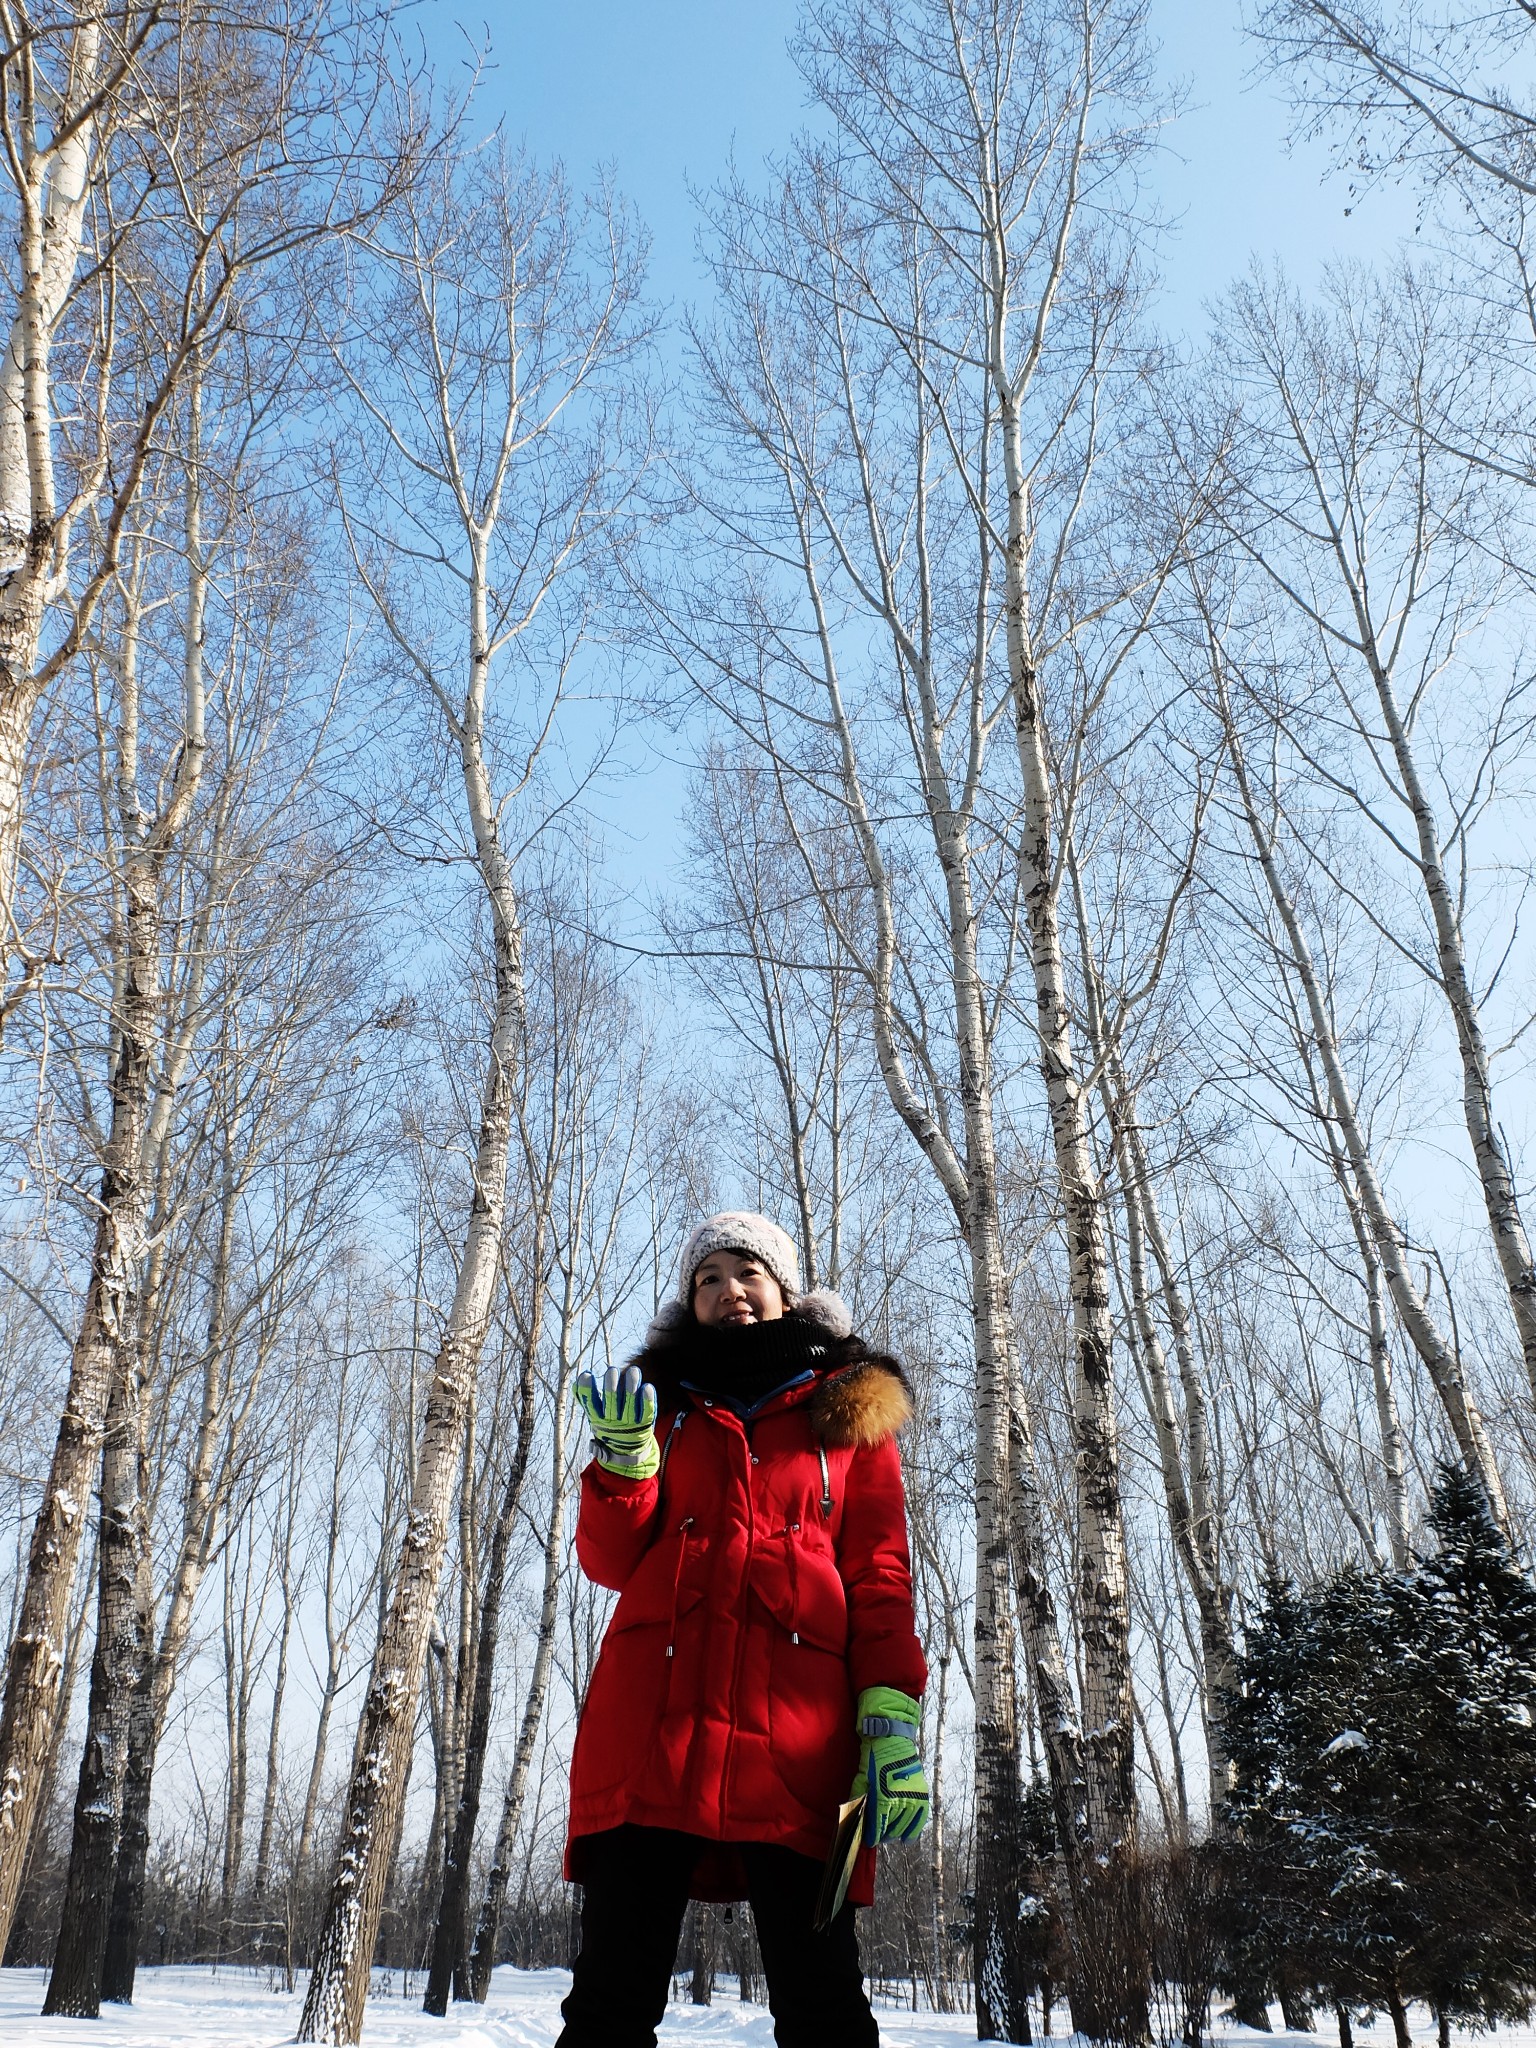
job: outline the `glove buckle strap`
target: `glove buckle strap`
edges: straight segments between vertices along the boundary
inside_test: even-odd
[[[859,1732],[862,1736],[875,1739],[894,1736],[905,1738],[915,1744],[919,1741],[920,1729],[917,1723],[882,1715],[869,1714],[863,1717],[859,1725]]]

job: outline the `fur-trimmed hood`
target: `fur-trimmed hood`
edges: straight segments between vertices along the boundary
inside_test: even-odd
[[[853,1331],[851,1316],[841,1297],[827,1289],[802,1296],[786,1313],[785,1320],[803,1325],[814,1346],[815,1383],[805,1398],[809,1420],[817,1435],[832,1448],[875,1447],[902,1429],[913,1416],[910,1389],[900,1365],[890,1355],[871,1351]],[[647,1330],[645,1344],[632,1361],[656,1387],[662,1408],[675,1408],[689,1398],[681,1382],[679,1354],[688,1332],[696,1327],[689,1312],[678,1302],[663,1305]]]
[[[850,1448],[873,1447],[901,1430],[913,1416],[909,1387],[898,1363],[887,1355],[867,1352],[855,1337],[844,1341],[858,1347],[857,1354],[846,1363],[833,1365],[818,1381],[809,1401],[809,1420],[819,1436],[830,1446]]]

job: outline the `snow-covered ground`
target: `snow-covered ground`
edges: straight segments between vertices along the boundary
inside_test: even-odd
[[[97,2022],[40,2018],[46,1973],[36,1969],[0,1971],[0,2040],[7,2048],[46,2043],[52,2048],[273,2048],[292,2040],[302,1995],[276,1991],[262,1970],[175,1968],[139,1970],[134,2008],[108,2008]],[[550,2048],[559,2030],[558,2004],[570,1979],[563,1971],[522,1972],[506,1967],[497,1970],[485,2009],[454,2007],[448,2020],[434,2020],[420,2012],[421,1977],[414,1978],[408,1999],[399,1977],[378,1979],[378,1994],[370,2001],[364,2035],[365,2048]],[[765,2007],[743,2006],[729,1993],[707,2009],[674,2003],[661,2030],[661,2042],[712,2044],[712,2048],[772,2048],[772,2024]],[[878,2016],[885,2048],[957,2048],[975,2043],[974,2022],[969,2018],[882,2010]],[[1227,2048],[1332,2048],[1337,2036],[1327,2023],[1313,2036],[1280,2032],[1276,2032],[1268,2037],[1218,2023],[1214,2039]],[[1355,2028],[1357,2048],[1392,2048],[1390,2022]],[[1500,2028],[1496,2048],[1536,2048],[1536,2027]],[[1428,2013],[1415,2011],[1415,2041],[1434,2042],[1434,2026]]]

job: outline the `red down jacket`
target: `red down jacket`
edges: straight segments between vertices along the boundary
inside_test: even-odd
[[[927,1668],[915,1630],[903,1484],[894,1433],[911,1414],[899,1368],[847,1336],[817,1349],[813,1380],[773,1395],[745,1421],[726,1403],[681,1391],[664,1350],[653,1347],[636,1361],[658,1386],[664,1470],[650,1481],[631,1481],[590,1462],[583,1475],[576,1545],[586,1576],[620,1593],[583,1704],[573,1755],[566,1875],[580,1881],[582,1837],[628,1823],[680,1829],[721,1843],[772,1842],[824,1858],[859,1758],[853,1706],[862,1688],[883,1683],[920,1696]],[[726,1849],[701,1857],[692,1885],[697,1898],[731,1900],[745,1895],[739,1860]],[[873,1899],[873,1851],[862,1851],[849,1896],[862,1905]]]

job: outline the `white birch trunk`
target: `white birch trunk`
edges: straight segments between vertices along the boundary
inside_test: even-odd
[[[1027,491],[1017,409],[1004,410],[1002,431],[1009,506],[1005,610],[1015,729],[1024,794],[1024,816],[1018,840],[1036,996],[1036,1032],[1049,1112],[1067,1246],[1074,1327],[1073,1429],[1076,1452],[1079,1529],[1078,1613],[1083,1667],[1082,1723],[1089,1821],[1097,1854],[1110,1855],[1133,1844],[1135,1833],[1134,1734],[1129,1643],[1130,1615],[1113,1372],[1109,1275],[1100,1186],[1089,1139],[1084,1091],[1074,1054],[1059,924],[1054,802],[1038,684],[1030,648],[1027,553]]]
[[[34,1531],[18,1631],[11,1647],[0,1733],[0,1945],[10,1925],[60,1674],[60,1640],[114,1375],[140,1397],[138,1288],[145,1247],[150,1179],[146,1154],[160,1006],[161,871],[196,799],[204,755],[204,690],[200,657],[189,661],[184,681],[183,747],[163,811],[147,825],[140,810],[137,628],[130,602],[120,649],[115,781],[122,860],[121,959],[113,1022],[110,1086],[112,1113],[100,1192],[91,1273],[50,1475]],[[195,483],[189,491],[188,519],[195,539]],[[136,1442],[138,1418],[125,1425]]]
[[[1383,1473],[1389,1548],[1395,1571],[1407,1571],[1411,1562],[1410,1533],[1407,1493],[1405,1441],[1393,1387],[1391,1353],[1384,1313],[1381,1264],[1368,1240],[1362,1250],[1366,1263],[1370,1354]]]
[[[1230,1590],[1222,1581],[1208,1401],[1196,1358],[1190,1315],[1161,1219],[1151,1167],[1137,1111],[1117,1049],[1108,1045],[1105,1001],[1088,928],[1086,899],[1074,850],[1069,845],[1065,854],[1082,952],[1088,1027],[1112,1142],[1126,1221],[1126,1277],[1147,1405],[1158,1449],[1170,1535],[1199,1617],[1201,1652],[1200,1695],[1207,1750],[1211,1813],[1218,1816],[1231,1779],[1222,1731],[1224,1693],[1237,1677]],[[1182,1419],[1156,1314],[1148,1254],[1157,1274],[1155,1286],[1173,1338],[1183,1410]]]
[[[140,1490],[141,1418],[137,1347],[132,1342],[118,1349],[102,1457],[96,1642],[92,1662],[86,1737],[78,1781],[63,1917],[43,2008],[45,2014],[96,2019],[101,2009],[101,1976],[127,1766],[129,1722],[138,1683],[144,1624],[139,1607],[146,1585],[147,1530]]]
[[[1480,1011],[1467,966],[1459,910],[1444,866],[1439,829],[1390,675],[1371,648],[1369,664],[1393,756],[1414,824],[1419,852],[1418,868],[1434,928],[1440,983],[1454,1022],[1462,1073],[1463,1112],[1498,1264],[1506,1287],[1530,1390],[1536,1400],[1536,1270],[1511,1167],[1495,1115],[1489,1059]]]
[[[464,711],[455,734],[480,876],[490,910],[495,964],[495,1000],[468,1223],[454,1294],[429,1388],[403,1542],[377,1647],[357,1742],[335,1873],[297,2038],[307,2042],[346,2043],[358,2041],[394,1845],[398,1837],[424,1664],[447,1542],[450,1507],[465,1423],[497,1282],[516,1080],[527,1032],[520,909],[485,760],[484,717],[491,655],[485,534],[474,535],[470,630],[470,679]]]
[[[553,1662],[559,1597],[565,1560],[563,1552],[564,1518],[571,1477],[567,1467],[568,1405],[573,1365],[566,1330],[562,1325],[561,1359],[552,1418],[552,1495],[550,1523],[544,1545],[543,1582],[532,1669],[511,1770],[503,1800],[489,1872],[468,1965],[469,1989],[474,2002],[484,2004],[489,1989],[509,1873],[539,1729],[542,1723]]]
[[[163,870],[197,802],[206,751],[206,693],[203,664],[206,569],[202,551],[200,455],[201,379],[194,362],[184,426],[183,536],[187,577],[180,744],[163,807],[146,819],[140,792],[141,718],[138,591],[132,580],[123,582],[116,727],[111,735],[115,836],[121,851],[119,1014],[112,1064],[113,1142],[122,1106],[122,1147],[134,1149],[132,1171],[114,1191],[121,1276],[115,1280],[110,1402],[121,1408],[103,1454],[98,1658],[110,1658],[110,1681],[91,1687],[82,1789],[87,1769],[95,1774],[94,1790],[79,1802],[70,1860],[81,1872],[67,1890],[50,1999],[57,2010],[94,2015],[99,2010],[131,1747],[151,1634],[147,1507],[137,1496],[144,1425],[140,1279],[144,1266],[156,1141],[163,1143],[186,1060],[184,1044],[159,1062]]]
[[[1439,1399],[1464,1466],[1480,1487],[1498,1526],[1508,1529],[1508,1511],[1501,1479],[1481,1416],[1467,1387],[1460,1359],[1445,1340],[1409,1271],[1406,1238],[1389,1206],[1361,1126],[1307,938],[1275,857],[1273,842],[1257,802],[1217,654],[1213,662],[1215,686],[1241,806],[1271,901],[1284,931],[1288,963],[1301,988],[1335,1118],[1393,1304]]]
[[[911,670],[919,704],[917,762],[944,891],[950,989],[964,1135],[964,1158],[912,1085],[899,1045],[891,987],[898,951],[889,877],[865,795],[807,529],[801,524],[802,567],[817,623],[829,716],[840,752],[844,800],[866,871],[876,925],[871,994],[875,1050],[889,1099],[928,1159],[957,1217],[970,1261],[975,1374],[973,1411],[975,1552],[974,1670],[977,1800],[975,1969],[979,2028],[996,2040],[1022,2040],[1028,2017],[1017,1967],[1017,1863],[1010,1847],[1017,1824],[1019,1729],[1010,1574],[1009,1465],[1013,1322],[1000,1219],[991,1076],[990,1024],[979,962],[968,827],[980,767],[981,721],[974,718],[962,795],[953,795],[941,753],[942,722],[925,662],[892,615],[890,622]],[[1033,1553],[1043,1582],[1043,1548]]]
[[[0,365],[0,921],[0,959],[8,955],[17,935],[14,896],[31,725],[37,697],[37,659],[45,609],[56,593],[60,576],[58,519],[52,447],[53,399],[50,359],[53,334],[75,278],[98,137],[98,121],[92,109],[103,66],[101,17],[85,14],[73,32],[58,101],[48,104],[57,86],[39,74],[34,46],[6,54],[7,141],[21,146],[12,159],[17,204],[20,284]],[[8,1919],[3,1854],[0,1847],[0,1939]],[[57,143],[37,132],[45,118]]]
[[[1032,283],[1027,345],[1015,361],[1012,325],[1023,257],[1010,240],[1016,223],[1005,213],[996,104],[971,72],[972,55],[952,15],[956,60],[976,129],[975,199],[983,264],[987,373],[993,392],[1007,506],[1003,551],[1005,642],[1023,801],[1018,843],[1022,894],[1029,931],[1040,1067],[1047,1099],[1067,1250],[1074,1325],[1073,1423],[1078,1521],[1077,1615],[1081,1642],[1081,1741],[1087,1820],[1101,1864],[1133,1846],[1135,1832],[1134,1725],[1130,1662],[1130,1613],[1112,1361],[1110,1295],[1102,1200],[1089,1142],[1084,1088],[1075,1063],[1059,925],[1054,803],[1033,637],[1030,588],[1030,507],[1021,410],[1037,369],[1073,243],[1081,168],[1089,150],[1089,116],[1096,86],[1095,22],[1085,14],[1078,69],[1063,82],[1066,124],[1053,146],[1062,159],[1062,187],[1043,237],[1042,272]]]
[[[1405,1571],[1411,1563],[1406,1442],[1395,1394],[1390,1338],[1385,1313],[1382,1265],[1335,1118],[1328,1111],[1326,1086],[1320,1089],[1308,1032],[1298,1013],[1294,1027],[1305,1070],[1313,1111],[1326,1139],[1330,1163],[1360,1254],[1367,1298],[1367,1342],[1377,1420],[1388,1547],[1395,1571]]]

